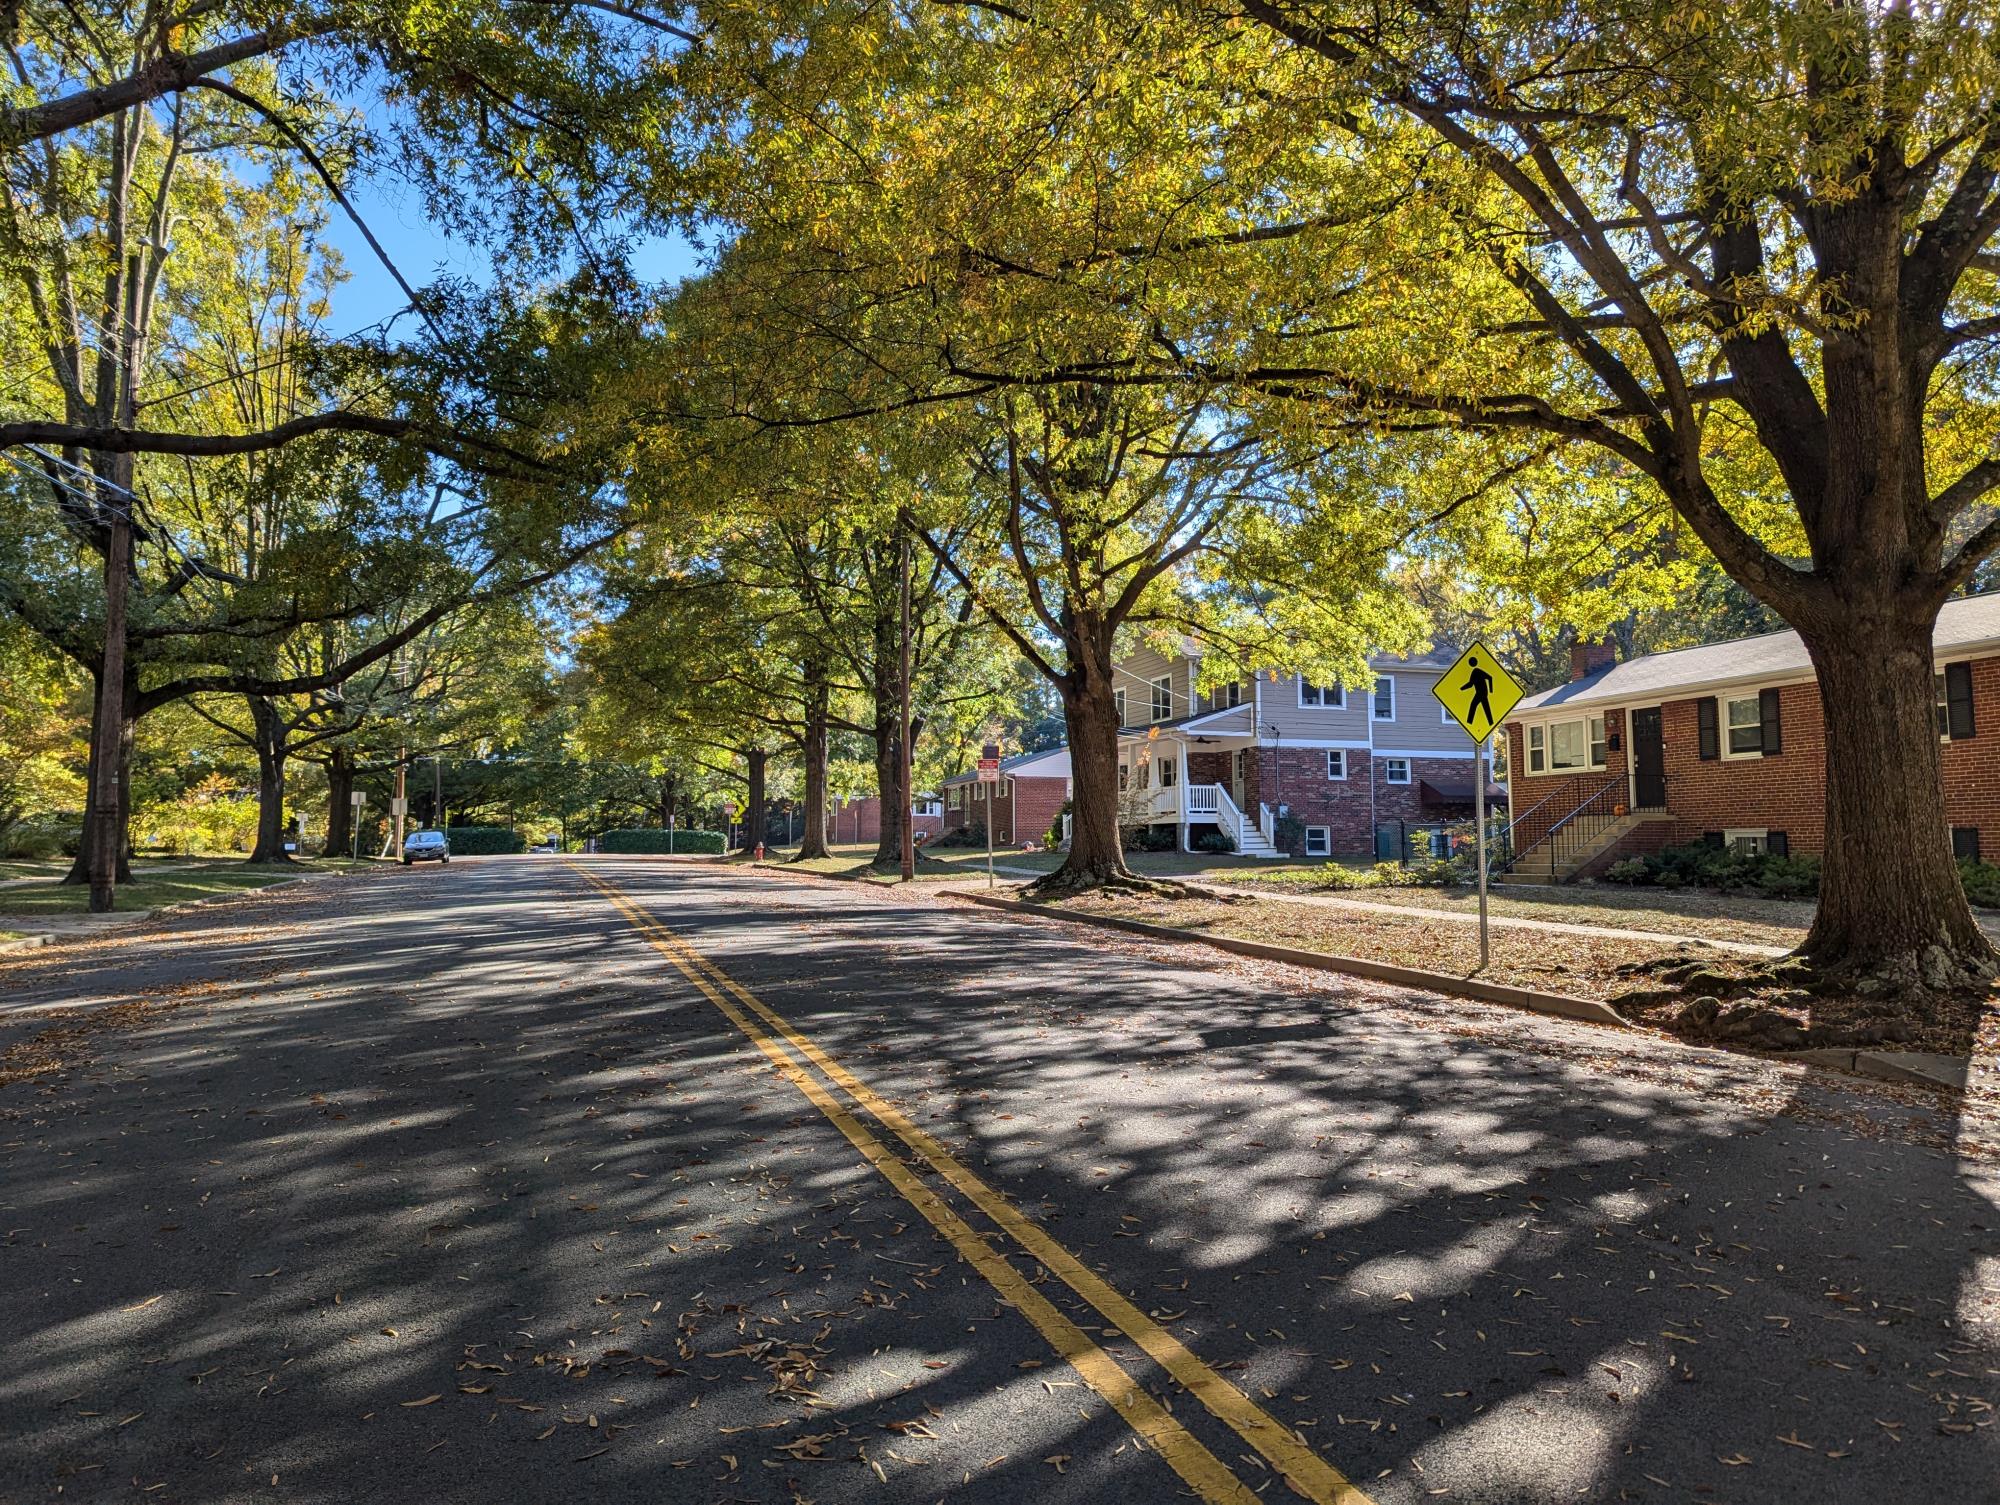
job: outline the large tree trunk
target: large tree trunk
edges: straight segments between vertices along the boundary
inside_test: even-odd
[[[879,812],[878,847],[871,866],[900,869],[903,834],[910,806],[909,790],[903,786],[900,735],[901,713],[899,617],[893,602],[877,612],[873,631],[872,664],[874,742]]]
[[[827,816],[828,726],[830,693],[823,666],[808,666],[803,745],[804,773],[804,827],[795,861],[829,857],[830,853],[826,839]]]
[[[764,841],[767,827],[766,794],[766,774],[768,753],[761,749],[751,749],[746,753],[747,773],[747,801],[742,846],[743,851],[753,850]]]
[[[1119,820],[1117,718],[1112,688],[1111,629],[1080,622],[1067,640],[1068,672],[1058,686],[1063,702],[1071,760],[1072,823],[1070,848],[1063,866],[1031,886],[1040,892],[1067,892],[1111,886],[1141,886],[1124,861]]]
[[[1819,907],[1802,951],[1828,984],[1846,984],[1862,991],[1915,996],[1982,985],[2000,968],[2000,960],[1970,911],[1950,847],[1943,793],[1934,678],[1933,622],[1921,613],[1901,613],[1870,621],[1850,634],[1807,638],[1824,708],[1826,732],[1826,834]]]
[[[135,739],[139,688],[135,669],[128,668],[123,699],[124,717],[118,741],[118,822],[116,882],[127,885],[135,880],[131,866],[130,818],[131,814],[131,761]],[[77,857],[62,882],[66,885],[85,885],[89,883],[94,817],[86,801]],[[94,762],[98,745],[97,732],[102,697],[96,693],[97,672],[93,669],[91,756]]]
[[[251,713],[254,744],[259,764],[258,817],[257,837],[249,861],[254,864],[289,865],[293,860],[284,848],[285,836],[284,803],[288,732],[277,704],[264,696],[246,696]]]
[[[342,746],[331,749],[326,763],[328,798],[326,833],[323,856],[346,858],[352,856],[352,813],[351,798],[354,780],[354,761],[352,752]]]

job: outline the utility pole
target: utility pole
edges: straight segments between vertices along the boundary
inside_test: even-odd
[[[901,830],[900,877],[903,882],[913,881],[915,874],[915,850],[910,809],[912,804],[913,766],[911,739],[912,718],[911,587],[911,557],[910,522],[906,519],[901,533],[900,548],[900,576],[901,614],[899,796],[902,805]]]
[[[406,774],[407,770],[408,752],[406,745],[399,748],[393,807],[393,828],[394,854],[400,856],[404,845],[407,804]]]
[[[90,791],[91,849],[88,855],[89,910],[95,914],[113,910],[122,831],[119,822],[119,772],[123,727],[127,618],[127,592],[133,540],[132,494],[128,481],[133,464],[130,454],[112,457],[113,480],[105,490],[114,493],[105,558],[105,632],[99,690],[92,787]]]
[[[445,827],[441,788],[441,754],[433,753],[434,779],[434,799],[433,812],[434,828],[443,831]]]

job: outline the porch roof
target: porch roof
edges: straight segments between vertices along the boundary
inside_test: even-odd
[[[1147,740],[1156,733],[1163,734],[1171,733],[1182,736],[1233,737],[1252,737],[1255,731],[1254,712],[1250,704],[1224,707],[1169,720],[1121,728],[1119,734],[1121,741]]]

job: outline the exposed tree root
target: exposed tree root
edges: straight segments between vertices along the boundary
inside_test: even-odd
[[[1690,1039],[1777,1050],[1807,1047],[1863,1047],[1918,1040],[1948,1048],[1993,1000],[1993,971],[1984,956],[1962,955],[1937,947],[1918,956],[1824,965],[1801,953],[1767,962],[1735,962],[1704,957],[1672,956],[1623,966],[1621,974],[1646,984],[1608,1000],[1620,1013]]]
[[[1063,868],[1035,880],[1024,888],[1025,895],[1038,899],[1057,899],[1095,893],[1153,898],[1214,900],[1216,896],[1186,883],[1138,875],[1126,870],[1095,866],[1079,870]]]

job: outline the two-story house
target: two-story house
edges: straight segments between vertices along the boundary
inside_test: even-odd
[[[1444,711],[1430,689],[1456,656],[1447,649],[1416,657],[1373,656],[1374,686],[1367,690],[1309,683],[1297,675],[1261,670],[1206,694],[1195,691],[1201,659],[1192,645],[1173,657],[1144,648],[1114,666],[1120,725],[1120,779],[1129,823],[1175,825],[1181,850],[1211,828],[1225,831],[1241,854],[1278,857],[1280,823],[1293,816],[1303,827],[1289,855],[1401,857],[1412,835],[1472,816],[1476,765],[1471,740]],[[1505,792],[1489,784],[1489,799],[1502,800]]]

